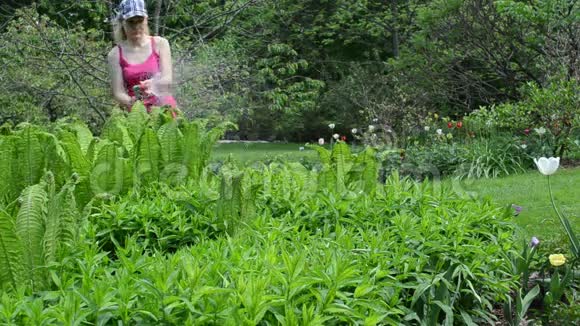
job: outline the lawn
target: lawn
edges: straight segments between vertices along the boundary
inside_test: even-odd
[[[454,182],[454,188],[461,191],[465,191],[479,198],[489,197],[499,205],[515,204],[523,207],[521,214],[515,219],[522,228],[522,235],[526,237],[535,236],[545,240],[561,237],[564,233],[551,205],[547,188],[547,179],[535,170],[528,173],[493,179],[485,179]],[[286,143],[227,143],[216,145],[212,155],[212,161],[224,160],[230,153],[237,161],[247,164],[256,161],[271,160],[277,158],[282,158],[287,161],[316,160],[317,156],[316,152],[307,148],[302,151],[298,150],[304,144]],[[558,207],[569,219],[576,232],[580,234],[580,167],[571,169],[561,169],[551,177],[554,194]]]
[[[549,196],[547,178],[536,171],[531,171],[523,174],[494,179],[485,179],[472,182],[469,186],[469,191],[473,191],[479,197],[491,197],[493,201],[502,205],[515,204],[523,207],[522,212],[515,219],[525,232],[526,236],[536,236],[541,239],[551,239],[565,233],[552,207]],[[561,212],[568,218],[576,233],[580,233],[580,168],[559,169],[551,178],[552,188],[556,203]]]
[[[303,144],[289,143],[259,143],[246,142],[242,143],[219,143],[214,146],[211,159],[213,161],[223,161],[231,154],[235,160],[245,164],[257,161],[267,161],[279,158],[288,161],[299,161],[302,159],[316,159],[317,155],[315,151],[307,148]],[[304,147],[304,150],[300,150],[300,147]]]

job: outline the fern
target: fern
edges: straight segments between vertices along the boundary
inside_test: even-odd
[[[53,172],[56,186],[62,186],[67,178],[72,174],[72,170],[70,166],[70,162],[68,160],[68,155],[58,139],[52,134],[43,132],[38,135],[41,140],[43,150],[43,154],[45,158],[44,170]]]
[[[80,209],[91,200],[92,194],[89,177],[91,170],[91,163],[84,154],[74,134],[62,129],[57,134],[62,146],[67,154],[69,164],[72,171],[78,174],[79,178],[78,183],[75,189],[75,197]]]
[[[134,104],[126,120],[127,129],[130,136],[134,144],[140,139],[145,127],[146,127],[149,120],[150,119],[145,107],[142,102],[139,101]]]
[[[197,180],[200,174],[201,166],[201,157],[199,151],[201,141],[200,132],[202,125],[198,122],[192,122],[190,123],[186,123],[183,131],[184,136],[182,140],[184,157],[184,163],[188,169],[189,177],[195,180]]]
[[[2,209],[0,209],[0,289],[7,283],[11,288],[15,289],[20,282],[21,269],[21,245],[15,232],[14,227],[13,218],[6,212]]]
[[[28,124],[24,124],[23,129],[19,131],[18,135],[20,136],[17,141],[17,147],[16,145],[19,176],[19,180],[23,187],[29,186],[37,183],[42,175],[43,171],[43,164],[44,159],[40,142],[37,135],[38,131],[32,126]]]
[[[79,212],[77,209],[74,197],[74,189],[77,178],[74,174],[58,193],[55,192],[54,182],[50,182],[50,173],[47,184],[48,198],[46,221],[46,228],[43,239],[44,259],[45,263],[49,264],[57,261],[57,256],[58,250],[66,244],[70,245],[75,237]]]
[[[123,163],[118,156],[118,151],[117,146],[109,141],[106,140],[101,142],[100,150],[93,164],[93,167],[90,174],[90,182],[92,193],[95,194],[107,193],[112,194],[117,194],[121,193],[123,189],[124,177]]]
[[[128,152],[132,151],[136,140],[133,139],[135,136],[136,131],[132,129],[134,133],[131,133],[125,124],[126,120],[122,116],[118,115],[114,115],[106,122],[101,133],[101,138],[106,139],[112,142],[116,142],[124,147]],[[133,128],[138,128],[136,127],[130,127]]]
[[[335,165],[336,185],[336,190],[339,194],[346,190],[346,177],[353,165],[352,159],[351,155],[350,150],[347,144],[343,142],[338,142],[334,147],[332,153],[332,160]]]
[[[164,165],[168,165],[174,163],[183,163],[183,154],[182,145],[183,136],[181,132],[178,127],[177,122],[171,121],[161,126],[157,132],[161,149],[161,154]]]
[[[75,121],[69,125],[70,129],[75,133],[77,139],[83,153],[86,155],[89,147],[93,139],[93,135],[89,128],[84,123],[79,121]]]
[[[33,289],[43,286],[44,280],[42,275],[43,257],[42,243],[44,234],[44,218],[46,213],[47,203],[47,195],[42,185],[38,184],[26,188],[21,195],[19,199],[21,206],[16,218],[15,228],[16,234],[19,238],[22,244],[23,252],[23,260],[24,272],[26,279],[30,281]]]
[[[334,189],[336,184],[336,177],[335,172],[332,168],[332,161],[331,152],[321,146],[317,145],[310,145],[307,147],[314,149],[318,153],[322,166],[322,168],[318,175],[318,184],[321,189]]]
[[[155,132],[150,128],[146,128],[139,139],[134,156],[136,164],[136,174],[137,180],[155,181],[159,179],[159,171],[161,152],[161,148]]]
[[[18,167],[16,156],[16,146],[17,136],[2,136],[0,140],[0,203],[7,203],[14,200],[18,196],[20,189],[15,179]]]
[[[349,177],[349,182],[357,182],[361,184],[362,188],[366,193],[370,193],[374,191],[376,187],[378,180],[379,167],[378,162],[376,156],[376,151],[370,147],[367,147],[364,151],[358,154],[355,160],[355,166],[351,170]]]

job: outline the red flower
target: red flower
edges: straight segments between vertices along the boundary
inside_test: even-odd
[[[456,126],[458,127],[456,128],[462,128],[462,121],[458,121],[460,122],[457,122]]]
[[[341,140],[344,141],[346,141],[346,136],[342,135],[344,136],[341,136]]]
[[[447,126],[448,126],[449,129],[453,128],[454,126],[452,122],[448,122]]]
[[[524,134],[527,135],[530,133],[530,130],[531,129],[527,128],[524,130]]]

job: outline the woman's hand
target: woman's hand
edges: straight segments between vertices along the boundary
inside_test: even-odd
[[[141,90],[144,95],[149,96],[155,95],[152,91],[153,85],[153,81],[152,79],[148,79],[140,82],[140,86]]]

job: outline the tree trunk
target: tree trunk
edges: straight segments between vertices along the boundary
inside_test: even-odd
[[[398,58],[399,54],[399,38],[398,21],[397,0],[392,0],[391,3],[391,8],[393,17],[392,28],[392,42],[393,54],[394,58]]]
[[[160,23],[160,16],[162,5],[163,0],[157,0],[154,14],[154,35],[159,35]]]

